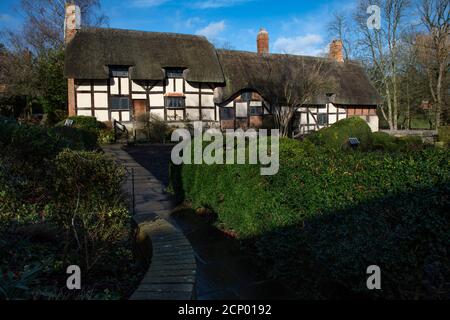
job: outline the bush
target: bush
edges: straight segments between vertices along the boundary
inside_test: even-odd
[[[376,132],[372,134],[372,138],[373,148],[375,150],[387,151],[392,152],[398,150],[398,143],[397,138],[394,137],[384,132]]]
[[[450,145],[450,126],[440,126],[438,132],[438,138],[440,142],[442,142],[448,146]]]
[[[431,148],[412,152],[383,153],[379,152],[347,152],[316,146],[308,141],[281,140],[280,149],[280,171],[276,176],[260,177],[259,167],[250,165],[187,165],[171,168],[172,186],[177,193],[192,203],[193,208],[205,207],[215,212],[219,219],[218,223],[235,232],[243,242],[254,243],[254,249],[261,259],[269,274],[283,278],[293,284],[309,298],[333,295],[340,298],[339,291],[328,290],[330,285],[335,290],[342,287],[347,295],[360,294],[362,285],[357,280],[370,264],[380,264],[392,273],[386,298],[413,298],[412,292],[417,289],[422,297],[429,293],[423,288],[412,287],[420,284],[424,266],[418,263],[424,258],[427,263],[443,265],[448,262],[449,237],[444,235],[449,226],[448,215],[443,215],[447,200],[442,198],[446,193],[450,179],[449,157],[450,151]],[[315,275],[310,283],[298,274]],[[412,257],[414,250],[421,250],[423,256]],[[330,272],[333,265],[339,265],[339,272]],[[439,274],[448,277],[447,271],[439,269]],[[431,289],[431,295],[438,295],[438,289]],[[408,271],[408,276],[401,273],[401,268]],[[402,288],[402,293],[395,292],[394,288]],[[353,264],[355,269],[347,271]],[[427,222],[420,220],[426,216]],[[390,239],[385,244],[382,239]]]
[[[94,150],[98,149],[98,141],[96,133],[92,131],[81,128],[76,128],[63,126],[61,127],[56,127],[49,129],[49,134],[54,135],[58,139],[66,139],[66,147],[71,149],[78,150]]]
[[[120,230],[129,222],[128,210],[122,197],[121,187],[125,174],[124,168],[120,166],[113,160],[101,153],[81,151],[73,151],[67,149],[60,153],[55,160],[55,198],[53,203],[47,206],[46,213],[49,219],[56,222],[60,229],[65,231],[67,243],[78,244],[78,253],[81,257],[82,263],[89,271],[97,261],[99,254],[121,236]]]
[[[311,134],[307,139],[317,145],[337,150],[348,147],[348,139],[355,136],[361,143],[359,148],[365,150],[370,149],[372,142],[372,133],[370,128],[366,121],[358,117],[352,117],[340,121],[327,128],[325,128]]]
[[[106,124],[103,123],[98,121],[95,117],[87,116],[72,116],[63,121],[59,122],[57,126],[63,126],[66,120],[71,120],[73,121],[73,125],[72,127],[76,128],[83,129],[97,133],[101,130],[106,128]]]
[[[101,144],[113,144],[115,141],[114,131],[111,129],[104,129],[100,131],[98,137],[98,143]]]
[[[150,113],[146,113],[139,116],[137,120],[138,128],[138,134],[143,137],[148,141],[154,143],[165,143],[169,134],[170,134],[170,129],[166,122],[157,116],[149,114]]]

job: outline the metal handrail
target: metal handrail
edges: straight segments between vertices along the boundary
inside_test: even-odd
[[[114,120],[113,123],[114,134],[114,138],[115,142],[117,141],[118,131],[119,131],[126,134],[126,138],[128,142],[129,134],[129,132],[125,125],[120,122],[116,120]]]

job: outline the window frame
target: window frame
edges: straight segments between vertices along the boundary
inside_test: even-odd
[[[186,98],[183,96],[165,96],[164,99],[164,104],[166,109],[170,109],[172,110],[176,109],[181,110],[186,108]],[[183,106],[178,106],[174,107],[169,105],[171,99],[175,99],[180,101],[182,102],[181,105]]]
[[[260,106],[253,105],[255,106],[250,105],[249,108],[249,116],[263,116],[264,114],[264,107],[262,105]],[[261,111],[259,112],[253,113],[252,111],[255,109],[259,109]]]
[[[329,115],[326,113],[318,113],[317,116],[317,125],[321,126],[325,126],[329,125]],[[321,119],[322,121],[324,116],[325,122],[321,121]]]
[[[119,95],[111,95],[110,98],[110,104],[109,109],[112,111],[131,111],[131,105],[130,101],[129,96]],[[117,108],[113,107],[113,100],[115,99],[119,99],[119,108]],[[127,101],[128,108],[124,108],[123,109],[121,101]]]
[[[219,113],[220,121],[226,121],[235,120],[236,116],[236,113],[234,108],[230,107],[222,107],[219,109]],[[225,111],[226,114],[227,112],[227,116],[224,118],[223,116]]]
[[[165,74],[167,79],[184,79],[184,68],[165,68]]]

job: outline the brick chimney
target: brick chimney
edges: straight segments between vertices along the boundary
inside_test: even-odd
[[[344,62],[343,49],[343,44],[341,40],[333,40],[330,45],[329,58],[329,59],[342,63]]]
[[[269,52],[269,35],[267,31],[263,28],[261,28],[258,34],[257,39],[257,50],[258,54],[268,54]]]
[[[71,3],[67,3],[65,7],[65,11],[64,34],[64,40],[66,44],[70,42],[74,37],[78,29],[80,29],[81,23],[81,12],[80,7],[76,5]]]
[[[64,35],[64,41],[66,45],[75,37],[77,30],[79,30],[81,26],[81,12],[80,8],[76,5],[72,3],[67,3],[65,7]],[[72,78],[68,78],[68,116],[76,116],[75,101],[75,80]]]

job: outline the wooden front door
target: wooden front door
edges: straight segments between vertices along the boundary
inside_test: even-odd
[[[133,100],[133,115],[135,120],[139,120],[139,118],[147,112],[147,101],[145,100]]]

